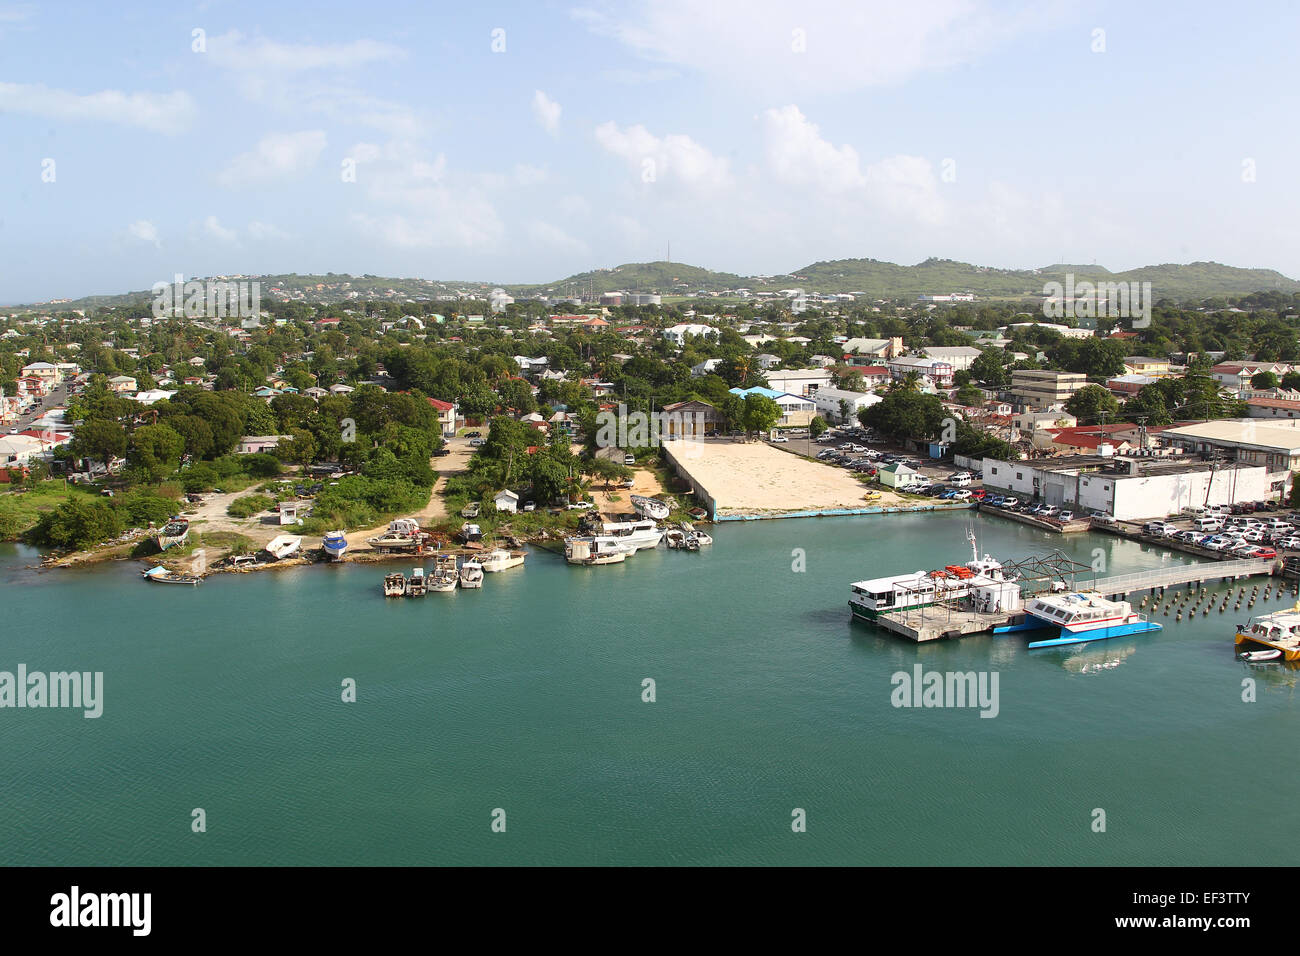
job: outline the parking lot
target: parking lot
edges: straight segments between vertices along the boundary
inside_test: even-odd
[[[1191,513],[1163,520],[1152,520],[1141,525],[1140,531],[1149,538],[1177,542],[1183,546],[1201,548],[1227,557],[1240,558],[1277,558],[1281,552],[1300,552],[1300,512],[1286,512],[1274,503],[1250,503],[1213,509],[1198,509]]]

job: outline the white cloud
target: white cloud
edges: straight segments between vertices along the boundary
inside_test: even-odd
[[[237,242],[238,236],[236,231],[222,226],[215,215],[209,215],[204,222],[204,229],[206,234],[222,241],[232,243]]]
[[[621,130],[614,122],[607,122],[595,128],[595,139],[606,151],[624,160],[640,177],[642,182],[668,182],[680,184],[692,190],[712,190],[729,186],[733,181],[728,160],[715,155],[686,135],[674,134],[658,137],[639,124]]]
[[[209,38],[207,54],[217,66],[249,74],[270,72],[297,73],[323,69],[353,69],[374,63],[406,58],[406,51],[390,44],[367,39],[359,39],[340,44],[296,44],[275,42],[264,37],[246,38],[240,32],[232,30],[224,34]]]
[[[992,0],[929,0],[923,3],[898,3],[893,0],[803,0],[796,5],[784,0],[637,0],[625,5],[578,8],[572,16],[597,35],[615,38],[644,59],[658,64],[671,64],[750,89],[841,93],[865,87],[898,83],[925,71],[945,70],[986,57],[1015,36],[1050,25],[1062,18],[1064,4],[1035,5],[1025,0],[993,4]]]
[[[550,223],[534,220],[525,224],[525,231],[529,238],[536,242],[550,246],[553,250],[568,253],[586,253],[590,250],[586,243],[570,235],[561,228]]]
[[[248,224],[247,231],[250,238],[256,241],[263,241],[289,239],[290,235],[272,224],[254,220]]]
[[[0,112],[25,113],[51,119],[78,121],[91,120],[143,128],[170,134],[180,133],[189,127],[196,114],[195,104],[189,95],[183,91],[161,94],[143,92],[129,93],[117,90],[107,90],[83,95],[38,84],[0,83]]]
[[[562,110],[561,105],[552,99],[544,92],[536,89],[532,101],[532,109],[535,118],[545,131],[554,136],[558,134],[559,122]]]
[[[155,225],[151,222],[147,220],[138,220],[128,225],[128,232],[133,238],[156,245],[160,244],[159,236]]]
[[[251,152],[238,155],[217,176],[221,184],[232,187],[261,183],[302,173],[314,166],[326,145],[326,134],[320,130],[309,130],[291,133],[266,135]]]

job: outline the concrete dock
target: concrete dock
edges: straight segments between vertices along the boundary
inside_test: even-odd
[[[881,627],[899,636],[918,643],[991,631],[996,627],[1021,623],[1025,617],[1024,612],[984,612],[932,605],[927,607],[915,608],[880,615],[876,622]]]

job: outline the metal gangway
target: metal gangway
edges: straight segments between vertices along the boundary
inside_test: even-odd
[[[1251,559],[1212,561],[1180,565],[1153,571],[1141,572],[1096,579],[1091,588],[1102,595],[1125,595],[1133,592],[1193,583],[1200,584],[1206,581],[1234,579],[1251,576],[1272,574],[1279,565],[1277,559]]]

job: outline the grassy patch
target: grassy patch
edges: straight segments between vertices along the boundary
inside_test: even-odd
[[[93,498],[99,496],[72,485],[67,485],[61,479],[29,484],[21,491],[7,491],[0,494],[0,540],[17,540],[22,533],[33,526],[41,515],[52,511],[59,505],[75,496]]]

